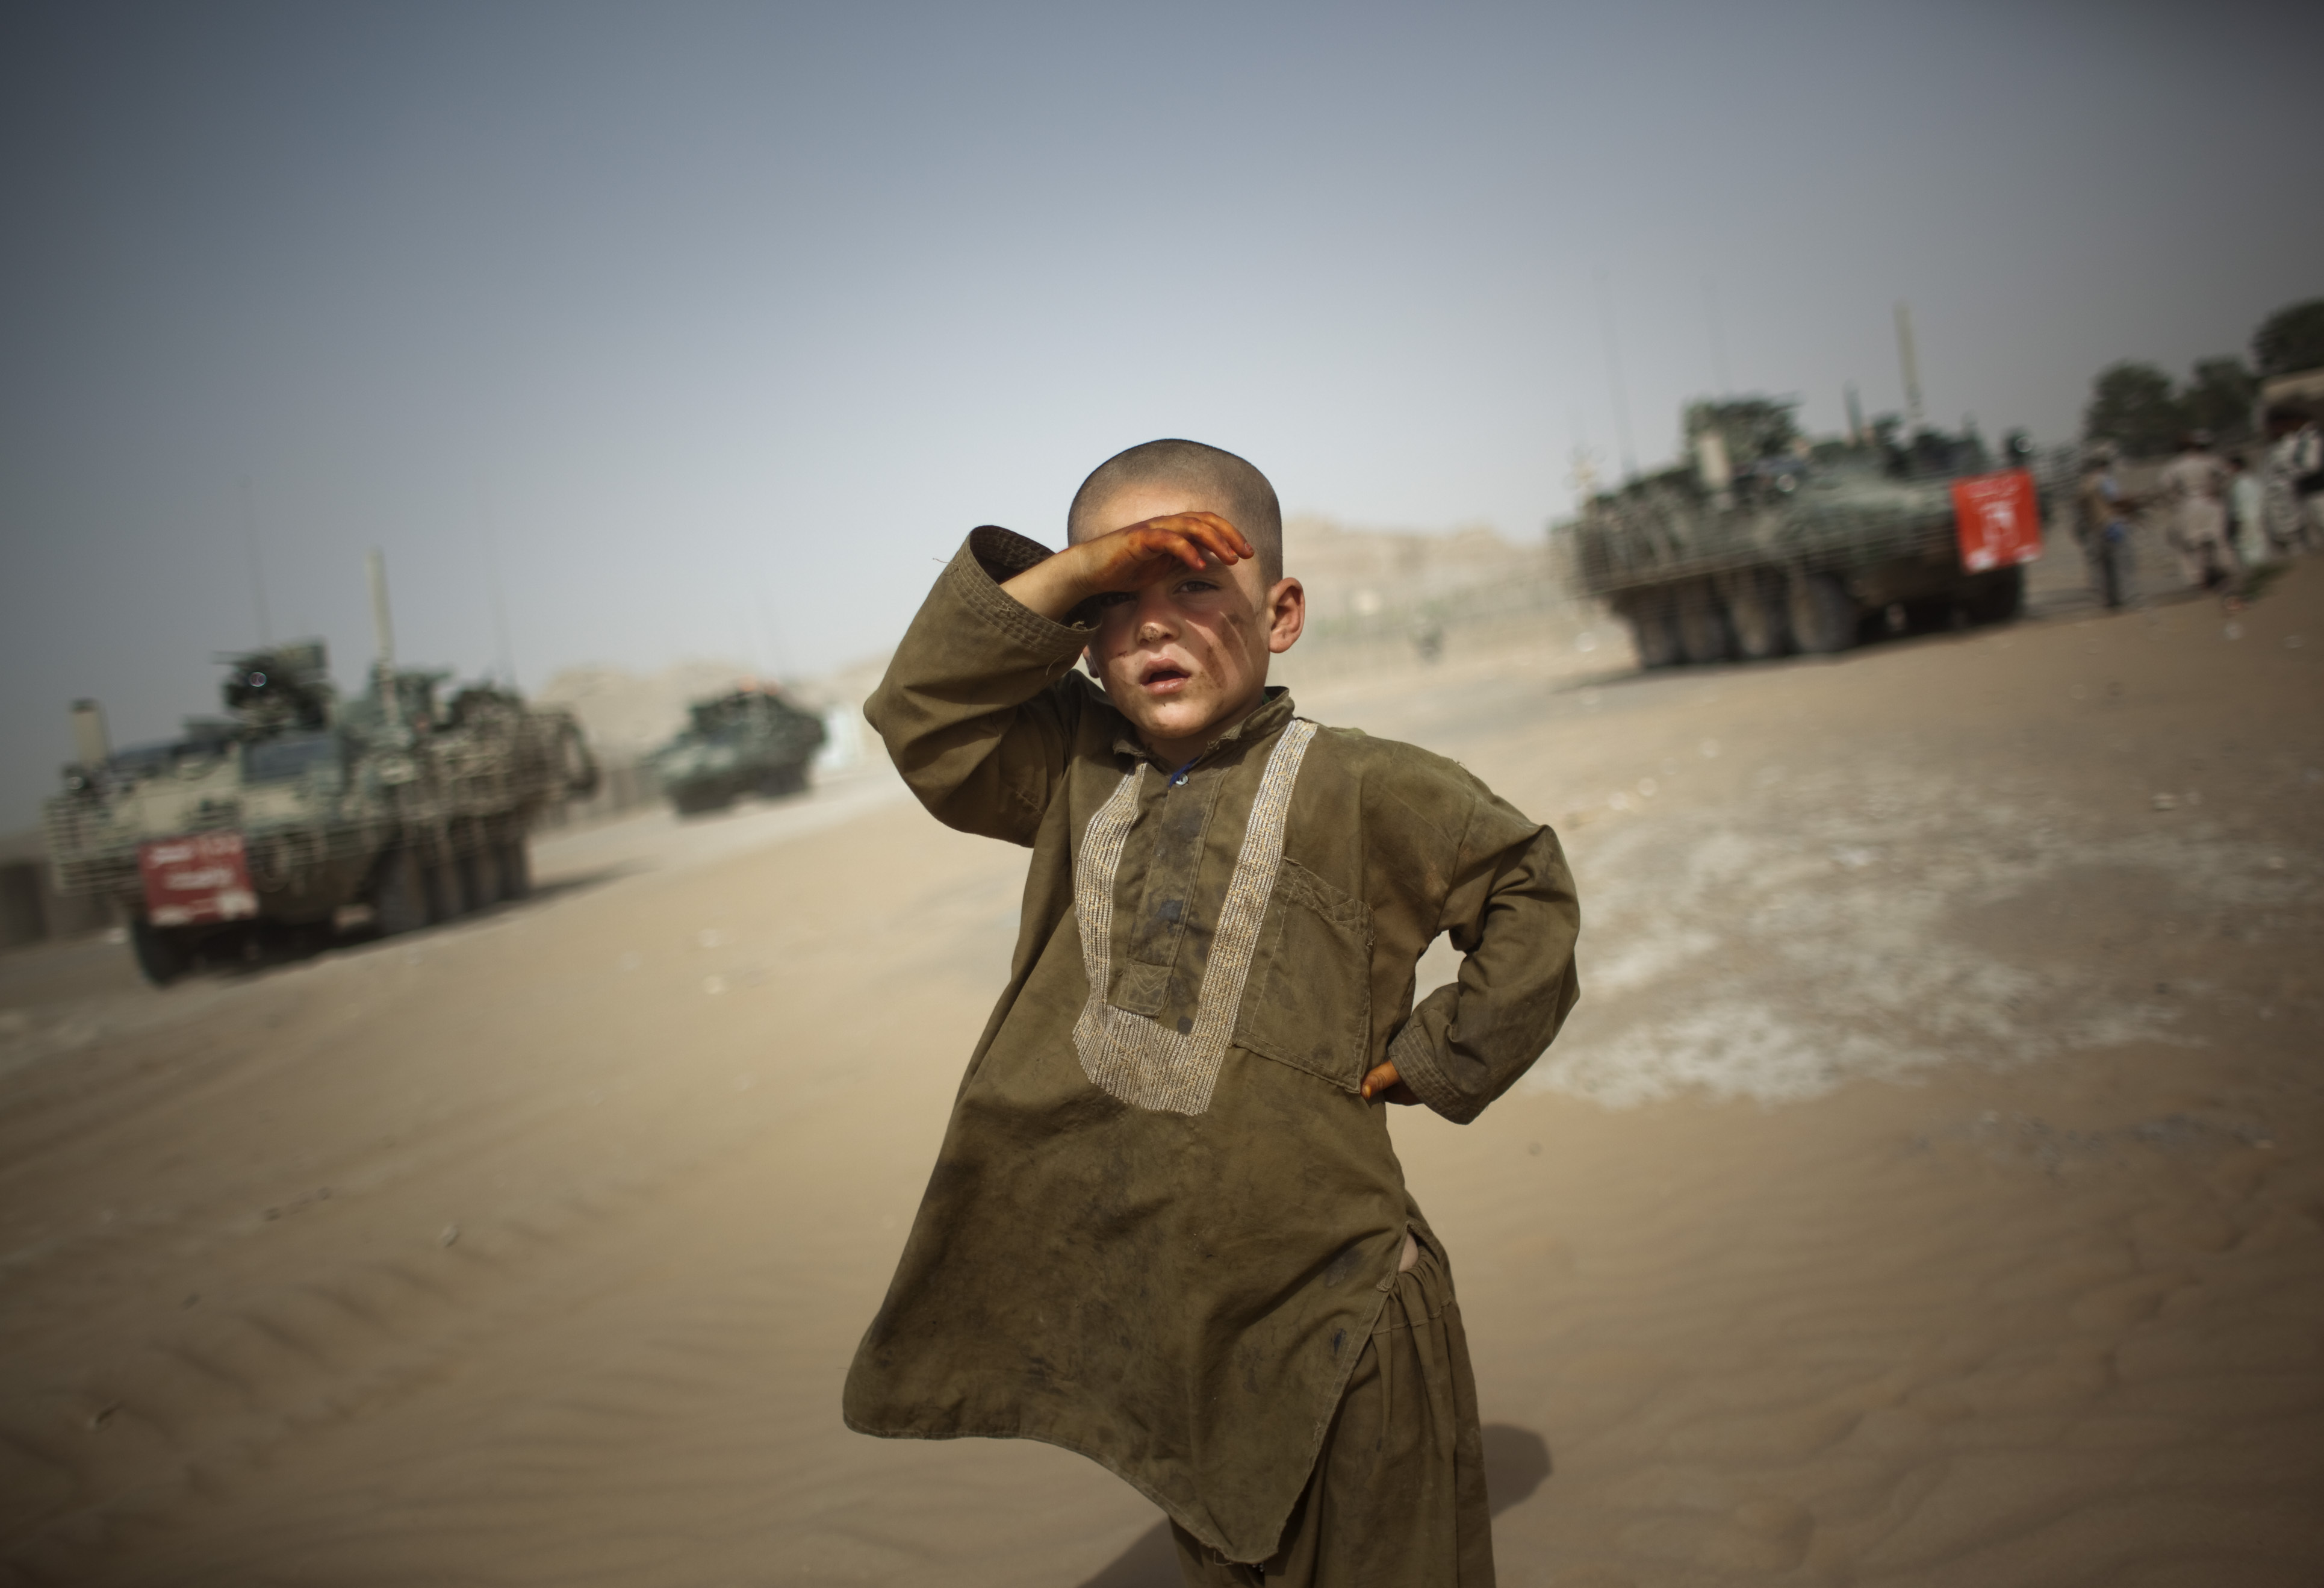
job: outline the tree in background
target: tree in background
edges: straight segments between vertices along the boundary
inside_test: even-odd
[[[2112,441],[2131,457],[2157,457],[2172,452],[2189,422],[2170,375],[2151,364],[2125,360],[2107,367],[2093,381],[2092,396],[2085,414],[2085,439]]]
[[[2257,390],[2256,379],[2239,359],[2230,356],[2199,360],[2193,367],[2191,381],[2178,401],[2189,426],[2209,430],[2221,445],[2236,445],[2250,439],[2252,413]]]
[[[2259,375],[2263,378],[2324,367],[2324,299],[2314,299],[2282,307],[2266,318],[2253,334],[2252,347]]]

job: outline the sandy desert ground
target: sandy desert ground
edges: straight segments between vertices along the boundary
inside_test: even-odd
[[[2311,1584],[2324,1578],[2324,569],[2309,566],[2232,623],[2202,601],[1892,642],[1837,659],[1637,677],[1560,644],[1300,686],[1308,710],[1453,753],[1566,837],[1584,899],[1583,1004],[1532,1078],[1466,1130],[1408,1111],[1394,1125],[1410,1177],[1450,1247],[1482,1388],[1503,1581],[1514,1584]],[[881,1444],[840,1426],[839,1379],[902,1241],[963,1060],[1004,973],[1022,857],[936,828],[875,768],[801,801],[680,826],[659,812],[544,842],[541,897],[451,928],[158,992],[135,985],[120,947],[70,943],[0,959],[0,1581],[160,1584],[1161,1584],[1174,1580],[1151,1508],[1091,1463],[1038,1445]]]

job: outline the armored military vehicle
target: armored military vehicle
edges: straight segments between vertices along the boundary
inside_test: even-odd
[[[746,688],[689,706],[689,726],[652,756],[654,768],[677,812],[685,816],[724,808],[746,792],[776,798],[802,791],[807,787],[809,763],[826,738],[821,717],[793,705],[772,687]]]
[[[445,673],[395,669],[378,586],[383,658],[364,695],[348,702],[336,697],[320,642],[274,647],[232,658],[222,690],[226,716],[189,720],[179,740],[142,748],[110,750],[91,702],[76,706],[76,763],[65,769],[65,792],[46,801],[43,830],[59,892],[112,900],[128,920],[138,964],[152,982],[167,983],[201,957],[241,956],[274,939],[326,937],[341,909],[367,904],[382,933],[406,931],[529,891],[528,827],[545,806],[594,789],[597,771],[576,721],[562,712],[529,709],[515,694],[486,685],[464,688],[439,700]]]
[[[1876,614],[1902,624],[1998,621],[2016,614],[2023,603],[2023,564],[2040,554],[2040,511],[2033,476],[2023,467],[1993,470],[1978,438],[1924,430],[1906,439],[1887,432],[1863,444],[1793,445],[1734,466],[1721,433],[1691,425],[1693,462],[1589,500],[1572,531],[1581,584],[1626,620],[1644,667],[1846,650]]]

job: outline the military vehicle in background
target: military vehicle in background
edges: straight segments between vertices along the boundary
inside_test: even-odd
[[[692,815],[724,808],[746,792],[771,798],[800,793],[807,788],[809,765],[827,735],[820,716],[792,705],[772,686],[742,688],[689,706],[690,725],[650,758],[656,772],[678,815]]]
[[[544,808],[594,789],[597,771],[576,723],[564,712],[530,709],[515,693],[484,684],[438,697],[447,674],[394,668],[383,574],[374,559],[374,594],[382,658],[363,697],[338,700],[320,642],[271,647],[231,659],[223,688],[225,717],[189,719],[180,740],[142,748],[111,750],[95,702],[75,705],[76,762],[65,770],[65,792],[45,802],[42,826],[58,892],[110,900],[127,919],[138,964],[151,981],[165,984],[204,957],[242,957],[274,941],[326,940],[342,909],[368,905],[378,931],[396,934],[529,892],[528,829]]]
[[[1903,439],[1889,425],[1854,445],[1835,440],[1813,446],[1789,438],[1788,404],[1697,404],[1687,415],[1692,463],[1589,499],[1572,531],[1580,584],[1626,620],[1643,667],[1844,651],[1876,616],[1900,627],[2004,621],[2022,609],[2024,563],[2040,555],[2040,505],[2033,475],[2023,466],[1995,469],[1979,438],[1926,429]],[[1715,420],[1722,408],[1779,411],[1782,422],[1735,448]]]

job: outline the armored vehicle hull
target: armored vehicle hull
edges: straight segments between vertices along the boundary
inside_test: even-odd
[[[406,931],[526,893],[530,886],[526,833],[543,808],[593,787],[596,771],[576,723],[563,713],[529,709],[513,695],[486,687],[463,690],[440,707],[434,697],[438,675],[381,669],[368,695],[343,706],[333,699],[318,643],[235,658],[226,690],[230,720],[189,725],[198,730],[172,743],[90,757],[67,770],[66,792],[46,802],[43,828],[59,892],[108,900],[129,924],[140,966],[158,983],[171,980],[199,958],[252,954],[272,939],[321,938],[349,907],[368,906],[381,932]]]
[[[1815,460],[1786,459],[1716,485],[1678,471],[1591,502],[1574,530],[1581,584],[1626,620],[1644,667],[1840,651],[1853,645],[1874,614],[1925,624],[1953,618],[1981,623],[2013,617],[2023,606],[2023,563],[2039,554],[2039,512],[2031,477],[2023,470],[1984,471],[1982,449],[1939,439],[1911,456],[1863,449]]]
[[[746,688],[691,706],[689,727],[655,754],[652,763],[678,815],[694,815],[724,808],[748,793],[774,798],[803,792],[807,787],[810,763],[826,737],[819,716],[793,706],[771,688]]]

